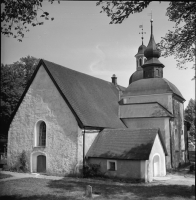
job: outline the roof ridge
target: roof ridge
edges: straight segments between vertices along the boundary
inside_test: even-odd
[[[55,65],[57,65],[63,68],[65,68],[69,70],[73,71],[77,73],[85,75],[90,77],[93,78],[106,82],[110,84],[111,84],[115,85],[111,82],[107,81],[100,78],[98,78],[94,76],[88,74],[78,71],[75,70],[68,67],[66,67],[62,65],[56,63],[43,59],[41,59],[41,60],[51,63]],[[125,86],[120,86],[123,87]]]

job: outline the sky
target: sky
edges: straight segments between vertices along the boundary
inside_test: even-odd
[[[130,15],[129,18],[125,19],[122,24],[109,24],[110,18],[104,13],[100,13],[102,6],[96,6],[96,1],[68,1],[50,3],[44,0],[42,9],[50,13],[49,17],[55,17],[53,21],[45,21],[43,26],[30,27],[30,32],[27,32],[22,42],[19,42],[14,38],[1,35],[1,63],[10,64],[17,61],[21,58],[29,55],[37,58],[41,58],[64,66],[110,82],[113,74],[117,75],[117,80],[118,84],[128,88],[129,77],[136,71],[136,60],[135,55],[137,54],[138,48],[142,43],[139,25],[143,24],[144,30],[144,45],[147,46],[150,38],[150,18],[149,14],[152,10],[153,26],[153,32],[156,44],[162,39],[169,30],[173,30],[174,23],[168,20],[165,12],[170,2],[160,2],[156,1],[152,3],[140,13]],[[163,77],[173,83],[180,91],[185,99],[184,107],[186,107],[190,99],[195,99],[195,81],[191,80],[195,74],[191,67],[194,63],[187,63],[188,70],[181,70],[176,67],[176,62],[173,56],[166,58],[160,57],[159,60],[166,66],[163,70]],[[37,18],[40,22],[44,20]]]

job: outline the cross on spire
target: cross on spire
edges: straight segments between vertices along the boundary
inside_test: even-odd
[[[143,32],[143,25],[140,25],[139,28],[142,28],[142,32],[139,32],[139,34],[142,34],[142,38],[141,36],[142,42],[142,46],[143,44],[143,38],[144,40],[143,34],[146,34],[146,32]]]
[[[152,18],[152,9],[150,13],[148,13],[148,16],[151,16],[151,20]]]

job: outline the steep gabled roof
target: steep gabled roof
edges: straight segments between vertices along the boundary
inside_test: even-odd
[[[89,158],[91,157],[96,158],[120,159],[141,160],[148,160],[150,155],[153,144],[157,135],[158,134],[165,153],[165,155],[167,155],[167,151],[160,132],[159,129],[140,129],[136,130],[124,129],[105,129],[101,132],[100,132],[87,153],[86,157]]]
[[[44,65],[43,66],[46,70],[53,82],[79,122],[79,125],[83,127],[85,126],[103,128],[107,127],[110,128],[126,128],[122,121],[118,117],[118,101],[119,96],[118,91],[115,86],[111,83],[76,71],[62,66],[45,60],[40,60],[39,64],[22,96],[22,97],[13,115],[14,116],[17,110],[33,80],[40,66]]]

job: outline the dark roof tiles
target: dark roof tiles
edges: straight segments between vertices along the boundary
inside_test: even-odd
[[[86,157],[100,158],[117,159],[123,159],[144,160],[148,160],[156,136],[158,133],[164,150],[167,156],[167,152],[160,133],[158,129],[140,129],[136,130],[124,129],[105,129],[101,132],[100,132],[87,153]]]
[[[141,79],[130,84],[125,91],[124,90],[123,96],[136,96],[143,95],[160,94],[169,93],[173,93],[180,97],[183,101],[184,99],[181,93],[176,86],[164,78],[149,78],[147,79]]]
[[[79,118],[84,126],[99,127],[118,128],[122,128],[126,127],[118,117],[118,101],[119,96],[118,91],[115,86],[111,83],[76,71],[62,66],[45,60],[43,60],[44,66],[46,67],[56,83]]]

